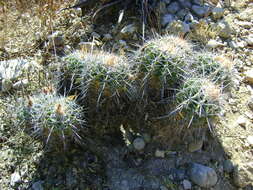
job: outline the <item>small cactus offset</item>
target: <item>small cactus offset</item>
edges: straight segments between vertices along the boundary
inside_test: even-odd
[[[53,94],[48,93],[48,94],[41,93],[33,96],[24,101],[21,106],[17,109],[19,125],[21,124],[25,125],[26,129],[31,130],[33,135],[37,137],[43,141],[46,145],[50,144],[50,147],[56,147],[60,146],[66,148],[67,144],[71,142],[72,140],[76,141],[80,141],[81,137],[80,133],[84,125],[83,114],[82,110],[74,101],[67,97],[64,97]]]
[[[153,89],[159,93],[163,99],[163,96],[166,90],[176,88],[177,86],[187,73],[188,63],[186,59],[192,52],[192,48],[190,44],[185,40],[175,36],[169,35],[156,39],[152,40],[146,43],[139,51],[136,56],[137,67],[139,73],[139,77],[142,81],[142,86],[147,89]]]
[[[227,85],[231,82],[231,78],[233,71],[233,62],[229,59],[224,56],[220,55],[218,56],[210,53],[204,52],[200,52],[202,53],[197,53],[197,54],[194,58],[194,60],[192,66],[192,70],[196,72],[193,74],[200,76],[204,78],[207,78],[212,81],[217,82],[221,85]]]
[[[203,78],[188,78],[183,84],[176,95],[176,100],[177,106],[176,110],[181,112],[182,113],[187,114],[188,117],[196,117],[200,118],[204,117],[208,117],[212,116],[217,115],[220,109],[220,101],[222,96],[222,92],[220,87],[211,81],[208,80]]]

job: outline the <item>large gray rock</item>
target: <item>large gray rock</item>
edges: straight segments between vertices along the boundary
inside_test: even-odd
[[[243,188],[249,185],[253,185],[253,162],[248,162],[250,163],[241,163],[237,164],[235,168],[234,169],[233,175],[233,179],[236,185],[239,187]]]
[[[174,14],[178,11],[180,10],[180,6],[179,3],[176,2],[172,2],[172,3],[168,5],[167,9],[168,13],[173,14]]]
[[[175,20],[175,17],[171,14],[165,14],[162,18],[161,24],[163,25],[161,26],[165,26],[169,24]]]
[[[192,10],[197,16],[201,17],[208,16],[210,13],[210,7],[208,6],[204,6],[194,5],[192,6]]]
[[[179,4],[180,2],[181,7],[190,9],[192,6],[191,1],[189,0],[178,0]]]
[[[208,188],[212,187],[213,186],[217,183],[218,178],[216,173],[215,170],[209,167],[204,166],[200,164],[195,163],[191,163],[189,169],[189,176],[192,182],[193,182],[201,187]]]

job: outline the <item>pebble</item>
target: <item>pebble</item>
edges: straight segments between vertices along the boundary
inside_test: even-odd
[[[197,15],[200,17],[207,16],[209,13],[209,7],[205,6],[193,5],[192,7],[192,11]]]
[[[224,9],[219,7],[216,7],[212,9],[212,15],[211,15],[214,20],[217,20],[223,17],[224,13]]]
[[[253,84],[253,69],[251,69],[249,70],[244,73],[245,75],[245,80],[249,82],[251,84]]]
[[[230,38],[232,34],[232,30],[228,23],[224,20],[219,21],[216,25],[215,23],[215,30],[216,28],[218,32],[219,30],[219,36],[223,38],[227,38],[226,39]]]
[[[121,29],[120,33],[121,37],[126,38],[128,38],[132,35],[137,31],[137,28],[135,24],[130,24],[126,26]]]
[[[192,186],[191,182],[187,180],[183,180],[183,182],[182,182],[184,190],[188,190],[192,188]]]
[[[168,13],[173,14],[174,14],[178,11],[180,10],[180,6],[179,3],[175,2],[170,3],[167,7],[167,9]]]
[[[224,46],[224,44],[215,40],[211,39],[212,40],[209,40],[206,46],[209,48],[214,49],[215,48]]]
[[[145,142],[143,138],[139,137],[137,138],[133,141],[133,145],[135,149],[139,151],[144,149],[145,147]]]
[[[43,185],[42,187],[43,181],[38,181],[36,182],[32,185],[32,190],[44,190]]]
[[[2,82],[1,86],[1,90],[2,92],[6,92],[10,90],[13,86],[12,82],[10,81],[12,80],[7,79],[3,79]]]
[[[158,148],[155,152],[155,156],[160,158],[164,158],[165,156],[165,151],[161,150],[158,150]]]
[[[160,185],[160,190],[168,190],[168,188],[163,185],[161,187]]]
[[[163,25],[161,26],[165,26],[169,24],[175,20],[175,17],[171,14],[165,14],[162,18],[161,24]]]
[[[209,167],[204,166],[200,164],[194,163],[193,162],[190,166],[189,175],[192,182],[193,180],[193,182],[201,187],[209,188],[213,186],[217,183],[218,178],[216,173],[215,170]]]
[[[249,35],[251,36],[248,36],[245,40],[248,45],[253,45],[253,35]]]
[[[29,83],[28,79],[24,79],[22,80],[21,80],[13,84],[13,88],[17,90],[19,90],[27,86]]]
[[[236,122],[237,122],[238,125],[245,127],[247,123],[247,119],[243,116],[242,115],[238,117]]]
[[[247,143],[251,146],[253,146],[253,136],[248,136],[247,139]]]
[[[231,160],[225,160],[223,163],[223,168],[225,172],[230,173],[233,171],[234,167],[234,166]]]
[[[105,34],[103,37],[103,41],[109,41],[113,39],[112,35],[108,33],[109,34]]]
[[[189,1],[191,0],[178,0],[179,4],[180,2],[181,7],[190,9],[192,6],[191,2]]]
[[[16,184],[21,183],[21,177],[19,173],[18,172],[14,172],[16,173],[11,174],[11,181],[10,182],[11,186],[15,186]]]

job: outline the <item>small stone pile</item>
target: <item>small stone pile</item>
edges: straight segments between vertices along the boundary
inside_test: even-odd
[[[183,27],[183,29],[184,33],[189,32],[192,27],[193,29],[195,24],[196,25],[199,21],[199,20],[208,16],[211,15],[214,20],[220,19],[223,15],[224,13],[224,9],[219,7],[214,7],[213,5],[205,3],[201,0],[161,0],[158,7],[160,14],[161,12],[161,25],[168,30],[172,23],[176,22],[180,22],[180,23]]]

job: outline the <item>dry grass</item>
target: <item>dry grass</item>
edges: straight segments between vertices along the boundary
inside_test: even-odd
[[[204,21],[200,21],[193,30],[192,30],[188,36],[191,39],[195,41],[199,42],[203,44],[207,44],[207,42],[211,39],[216,39],[217,35],[218,37],[220,32],[217,28],[215,29],[208,24]]]
[[[7,1],[0,1],[1,6],[0,11],[0,30],[0,48],[3,51],[7,51],[10,56],[13,57],[23,55],[31,55],[34,51],[46,37],[49,34],[53,32],[54,28],[54,23],[57,18],[57,10],[63,7],[66,7],[69,2],[66,0],[9,0]]]

